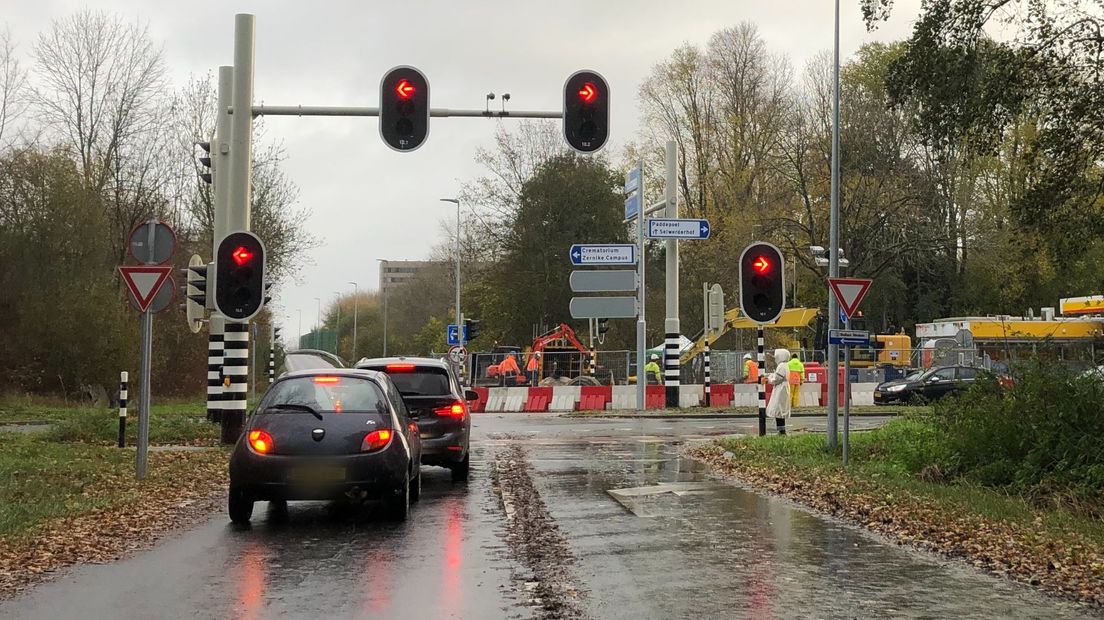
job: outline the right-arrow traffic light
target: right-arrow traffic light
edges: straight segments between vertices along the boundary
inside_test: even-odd
[[[585,153],[595,152],[604,146],[609,134],[609,88],[603,77],[594,71],[578,71],[570,76],[565,83],[563,117],[565,138],[569,145],[577,151]]]
[[[381,82],[380,107],[379,112],[381,136],[387,145],[396,150],[402,152],[415,150],[423,144],[428,134],[430,113],[428,81],[422,73],[413,67],[401,66],[388,71]]]
[[[755,242],[745,248],[740,257],[740,303],[743,314],[753,321],[760,323],[769,323],[778,319],[785,307],[784,261],[780,250],[772,244],[763,242]]]
[[[238,320],[246,320],[257,314],[263,306],[265,291],[264,281],[265,273],[265,248],[260,239],[251,232],[239,231],[227,235],[220,244],[216,255],[215,300],[215,308],[227,318]]]

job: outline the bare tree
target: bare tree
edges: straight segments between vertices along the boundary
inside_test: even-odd
[[[15,47],[10,35],[10,31],[5,27],[0,33],[0,149],[4,146],[3,138],[6,131],[12,123],[19,118],[25,107],[24,89],[26,80],[26,71],[21,67],[18,59],[15,55]]]

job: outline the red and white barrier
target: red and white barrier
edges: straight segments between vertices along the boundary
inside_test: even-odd
[[[617,410],[636,410],[636,385],[612,386],[497,387],[474,389],[480,397],[469,405],[471,413],[494,412],[553,412]],[[753,384],[711,384],[708,406],[723,408],[756,408],[758,404],[757,386]],[[706,397],[703,385],[680,385],[679,394],[680,408],[693,408],[703,406]],[[824,406],[823,395],[820,384],[806,383],[800,387],[799,407]],[[852,404],[857,406],[872,405],[875,383],[857,383],[852,385]],[[663,385],[648,385],[646,389],[646,409],[665,409],[665,393]],[[768,402],[772,386],[767,385]]]

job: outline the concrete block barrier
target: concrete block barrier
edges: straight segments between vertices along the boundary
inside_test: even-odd
[[[579,400],[580,396],[580,386],[555,386],[551,388],[552,390],[552,397],[549,411],[562,412],[574,411]]]
[[[679,385],[679,408],[701,407],[704,396],[704,386],[700,385]]]

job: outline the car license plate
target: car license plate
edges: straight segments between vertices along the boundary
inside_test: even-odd
[[[874,394],[874,398],[880,398],[882,397],[882,393],[877,391],[875,391]]]
[[[346,477],[346,472],[344,467],[329,466],[318,466],[314,467],[299,467],[291,470],[291,481],[310,484],[323,484],[328,483],[343,482]]]

